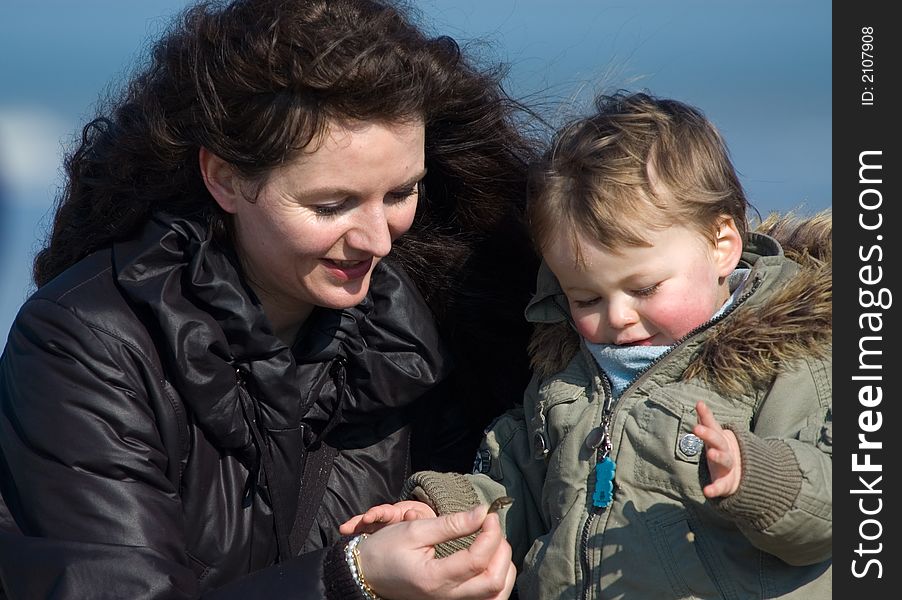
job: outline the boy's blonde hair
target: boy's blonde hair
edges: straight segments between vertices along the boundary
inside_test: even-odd
[[[597,97],[595,115],[570,123],[559,132],[541,162],[533,166],[530,179],[528,216],[533,237],[540,253],[563,232],[573,241],[577,262],[582,263],[577,236],[596,241],[605,249],[615,252],[623,246],[649,246],[647,231],[677,224],[694,228],[714,242],[722,215],[732,216],[743,240],[747,233],[746,212],[748,204],[720,134],[699,110],[678,101],[658,98],[644,93],[630,94],[621,91],[615,94]]]

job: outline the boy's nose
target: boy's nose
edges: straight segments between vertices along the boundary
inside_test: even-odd
[[[638,318],[637,314],[627,302],[623,300],[612,300],[609,304],[607,314],[608,322],[613,329],[623,329],[637,322]]]

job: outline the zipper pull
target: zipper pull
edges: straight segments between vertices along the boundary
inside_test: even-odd
[[[616,470],[616,463],[610,456],[612,445],[610,437],[611,414],[607,411],[602,420],[601,428],[603,433],[601,442],[598,452],[598,459],[595,466],[595,484],[592,498],[594,507],[603,509],[609,505],[613,496],[613,481]]]
[[[616,464],[610,456],[606,456],[595,464],[595,475],[596,477],[592,499],[594,508],[605,508],[611,503],[613,495],[613,481],[616,469]]]

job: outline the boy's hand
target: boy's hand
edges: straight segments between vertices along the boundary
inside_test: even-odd
[[[435,518],[436,514],[430,506],[422,502],[416,501],[403,501],[393,504],[384,504],[369,508],[365,514],[355,516],[339,526],[339,532],[343,535],[349,535],[363,533],[372,533],[390,524],[427,518]]]
[[[699,437],[705,444],[705,453],[711,478],[711,483],[703,488],[704,495],[708,498],[725,497],[730,496],[736,492],[739,486],[741,478],[741,455],[739,445],[734,433],[730,430],[722,428],[704,402],[700,401],[696,405],[698,423],[693,429],[693,433]]]

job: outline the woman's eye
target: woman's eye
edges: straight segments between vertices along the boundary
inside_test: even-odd
[[[418,195],[419,193],[419,186],[418,184],[408,189],[391,192],[388,197],[390,203],[400,203]]]
[[[653,295],[659,288],[661,284],[657,282],[656,284],[643,288],[633,291],[633,295],[641,297],[645,297]]]
[[[311,208],[318,217],[328,217],[335,216],[351,208],[358,203],[355,199],[350,198],[337,203],[319,205],[315,205]],[[386,198],[386,204],[400,204],[408,200],[416,197],[419,193],[419,183],[409,188],[389,192]]]
[[[313,206],[314,213],[318,216],[327,217],[336,215],[344,210],[345,206],[345,202],[340,204],[319,205]]]

